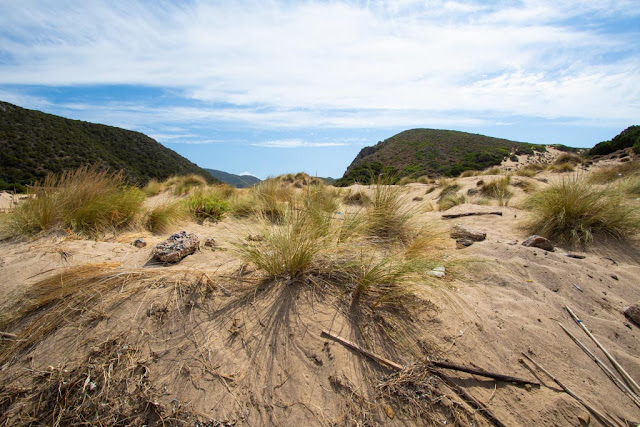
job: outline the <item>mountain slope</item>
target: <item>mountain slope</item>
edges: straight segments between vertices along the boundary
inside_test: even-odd
[[[14,188],[23,189],[23,185],[42,179],[50,172],[57,173],[89,164],[102,164],[114,170],[122,169],[131,183],[143,184],[152,178],[163,180],[172,175],[193,173],[201,175],[211,182],[217,181],[203,169],[144,134],[115,127],[68,119],[38,111],[25,109],[5,102],[0,101],[0,190]]]
[[[344,175],[335,185],[348,185],[356,181],[365,182],[369,180],[372,172],[375,177],[381,173],[391,174],[398,178],[405,176],[417,177],[423,175],[439,175],[452,176],[471,169],[481,169],[494,165],[499,165],[503,159],[513,154],[533,154],[534,150],[545,151],[544,145],[542,146],[456,131],[428,129],[412,129],[400,133],[375,145],[363,148],[348,168]]]
[[[238,188],[242,188],[249,187],[262,181],[258,178],[251,175],[238,175],[218,170],[205,168],[206,171],[209,172],[212,176],[221,181]]]

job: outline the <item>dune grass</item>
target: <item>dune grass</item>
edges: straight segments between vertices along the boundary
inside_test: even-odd
[[[183,203],[179,202],[172,202],[159,205],[147,210],[143,218],[143,227],[148,230],[154,233],[165,233],[170,232],[173,227],[183,221],[187,216],[187,212]]]
[[[583,160],[579,155],[571,153],[563,153],[558,156],[554,162],[554,164],[558,165],[568,163],[575,165],[580,164],[584,161]]]
[[[640,159],[612,166],[596,169],[589,174],[589,182],[597,184],[606,184],[620,179],[634,177],[640,177]]]
[[[163,184],[165,188],[170,188],[173,194],[178,196],[188,194],[195,188],[202,188],[207,186],[207,183],[206,179],[199,175],[195,174],[189,174],[191,175],[178,176],[174,176],[167,179]]]
[[[136,220],[143,212],[144,193],[140,189],[127,186],[121,173],[114,173],[94,167],[82,167],[74,171],[68,171],[58,176],[48,175],[43,182],[33,187],[28,198],[9,214],[4,223],[2,234],[8,237],[25,236],[57,228],[67,228],[79,233],[90,235],[100,234],[109,231],[121,230],[134,224]]]
[[[595,235],[601,234],[621,239],[640,231],[640,214],[638,208],[626,202],[624,196],[612,186],[596,186],[592,184],[583,176],[571,176],[554,183],[549,187],[532,195],[525,203],[525,207],[531,210],[533,217],[527,226],[529,230],[533,233],[564,242],[583,246],[591,243]]]
[[[571,172],[575,171],[575,167],[574,164],[567,162],[563,163],[556,163],[547,167],[547,171],[548,170],[555,173],[562,173]]]
[[[492,180],[493,181],[485,182],[481,185],[480,191],[483,196],[492,198],[497,199],[500,206],[507,206],[509,200],[514,194],[509,190],[509,186],[511,181],[511,176],[504,176],[504,177]]]
[[[148,197],[152,197],[160,193],[165,190],[165,186],[164,184],[159,182],[155,179],[151,179],[142,189],[146,196]]]
[[[343,203],[347,205],[368,206],[371,202],[371,198],[363,191],[357,190],[359,191],[352,191],[349,189],[342,199]]]
[[[405,201],[402,196],[400,188],[388,184],[384,179],[379,177],[377,183],[373,188],[371,203],[366,212],[364,222],[365,231],[368,236],[385,241],[395,241],[406,242],[410,238],[412,231],[410,222],[413,212],[405,207]]]
[[[520,169],[515,172],[518,176],[528,177],[532,177],[534,176],[539,172],[545,169],[545,166],[536,163],[532,163],[527,165]]]
[[[214,221],[220,221],[229,210],[229,203],[221,199],[218,194],[214,191],[199,189],[186,198],[185,203],[187,209],[196,220],[202,221],[206,219]]]

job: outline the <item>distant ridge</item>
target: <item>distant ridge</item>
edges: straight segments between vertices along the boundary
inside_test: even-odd
[[[144,184],[152,178],[163,180],[173,175],[182,174],[200,174],[212,183],[218,181],[203,169],[144,134],[115,127],[64,118],[34,110],[25,109],[12,104],[0,101],[0,189],[13,189],[24,190],[24,186],[44,178],[48,172],[56,173],[86,165],[101,164],[113,170],[123,170],[128,180],[133,184]]]
[[[368,182],[372,176],[385,174],[396,179],[407,176],[416,178],[423,175],[455,176],[466,170],[481,169],[500,164],[505,158],[513,155],[534,154],[534,151],[546,151],[545,146],[490,137],[482,135],[450,130],[422,129],[412,129],[400,133],[375,145],[363,148],[350,165],[342,178],[337,181],[336,185],[349,185],[355,182]]]
[[[206,171],[219,180],[237,188],[242,188],[249,187],[262,181],[258,178],[251,175],[238,175],[218,170],[205,168]]]

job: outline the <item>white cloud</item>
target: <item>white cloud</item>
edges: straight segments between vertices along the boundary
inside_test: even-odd
[[[218,120],[251,123],[257,126],[288,127],[366,127],[484,123],[488,115],[517,115],[588,120],[617,120],[625,124],[640,117],[640,58],[637,45],[638,32],[616,33],[599,30],[600,21],[622,14],[627,18],[640,16],[640,3],[636,0],[525,0],[508,2],[388,0],[375,2],[269,2],[247,1],[217,3],[198,1],[182,6],[126,1],[103,3],[67,1],[62,5],[43,1],[5,2],[0,20],[0,83],[49,85],[134,84],[177,89],[187,97],[204,102],[202,107],[162,107],[110,105],[99,109],[118,118],[123,126],[136,120],[158,121],[173,117],[189,121]],[[66,105],[69,109],[88,108],[85,104]]]

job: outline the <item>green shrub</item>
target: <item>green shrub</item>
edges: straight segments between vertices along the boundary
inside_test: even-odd
[[[220,221],[229,210],[229,203],[221,199],[215,194],[214,194],[200,190],[189,196],[186,200],[186,205],[188,210],[194,218],[201,221],[207,219],[215,221]]]
[[[525,206],[533,212],[533,218],[528,226],[531,232],[562,241],[585,245],[591,242],[595,234],[603,234],[622,239],[639,231],[640,227],[640,215],[637,208],[625,202],[623,195],[613,187],[608,186],[602,187],[592,185],[582,176],[568,177],[533,195],[526,201]]]

